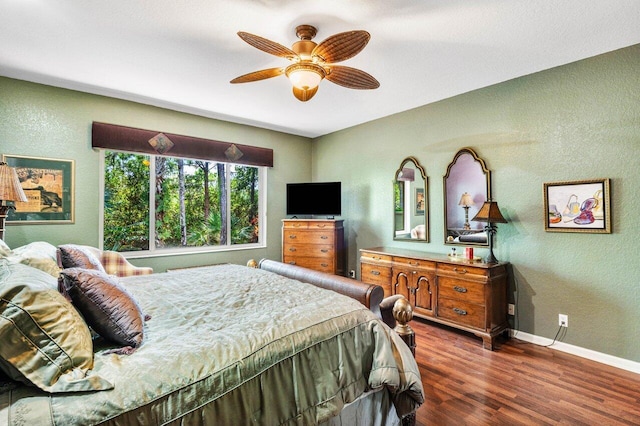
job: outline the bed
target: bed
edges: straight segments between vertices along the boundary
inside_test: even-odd
[[[91,264],[56,269],[61,251],[45,243],[23,250],[0,249],[0,425],[86,425],[179,424],[190,425],[283,424],[397,424],[408,421],[424,399],[420,373],[408,345],[379,317],[380,289],[374,285],[348,285],[340,278],[264,259],[253,267],[229,264],[152,274],[134,269],[139,275],[114,277],[111,273],[91,270]],[[122,340],[106,331],[99,334],[85,324],[96,321],[77,298],[78,291],[69,281],[78,287],[98,278],[125,294],[130,303],[119,306],[120,312],[135,313],[124,318],[133,330]],[[38,353],[52,351],[44,366],[33,367],[33,360],[14,361],[26,354],[10,350],[28,337],[16,337],[15,324],[23,321],[29,308],[15,309],[21,301],[36,299],[46,292],[48,299],[27,316],[29,322],[39,315],[44,319],[39,329],[53,327],[48,337],[59,340],[42,345]],[[88,332],[91,352],[73,353],[79,346],[86,346]],[[79,317],[65,318],[65,308]],[[56,305],[60,312],[42,314]],[[57,293],[59,285],[71,302]],[[56,371],[48,377],[38,370]],[[326,288],[343,291],[349,298]]]

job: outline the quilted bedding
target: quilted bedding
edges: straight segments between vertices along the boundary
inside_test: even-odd
[[[411,412],[422,402],[423,392],[418,368],[408,348],[383,322],[361,304],[350,298],[266,271],[235,265],[221,265],[156,274],[127,277],[120,280],[150,318],[145,325],[145,339],[141,347],[130,356],[107,352],[114,347],[103,341],[95,340],[94,372],[114,384],[114,389],[105,391],[63,394],[48,394],[34,387],[22,386],[0,390],[0,424],[65,425],[196,424],[316,424],[324,422],[339,414],[343,407],[368,391],[381,389],[389,394],[398,416]]]

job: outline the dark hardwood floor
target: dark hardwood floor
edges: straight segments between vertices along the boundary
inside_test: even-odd
[[[640,375],[551,349],[521,341],[515,338],[505,342],[499,341],[496,351],[483,350],[481,339],[469,334],[413,318],[411,325],[416,332],[416,358],[420,368],[425,392],[425,402],[417,412],[417,425],[640,425]]]

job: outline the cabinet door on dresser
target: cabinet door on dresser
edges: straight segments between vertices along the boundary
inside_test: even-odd
[[[394,294],[401,294],[405,296],[412,306],[416,314],[423,315],[432,316],[435,308],[436,282],[435,274],[436,272],[436,266],[435,262],[412,258],[398,257],[393,256],[392,267],[393,286]]]

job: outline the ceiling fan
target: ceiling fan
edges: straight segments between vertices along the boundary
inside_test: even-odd
[[[233,79],[230,83],[243,83],[257,81],[274,77],[284,74],[289,78],[293,86],[293,94],[300,101],[308,101],[317,93],[320,82],[325,79],[341,86],[352,89],[377,89],[380,84],[375,78],[363,71],[353,68],[334,64],[348,59],[359,53],[367,44],[371,36],[367,31],[357,30],[334,34],[318,44],[312,41],[317,32],[316,28],[310,25],[301,25],[296,28],[296,34],[301,40],[294,43],[291,49],[280,44],[256,35],[244,32],[238,32],[239,37],[252,46],[267,53],[290,60],[293,63],[285,67],[270,68],[249,73]]]

